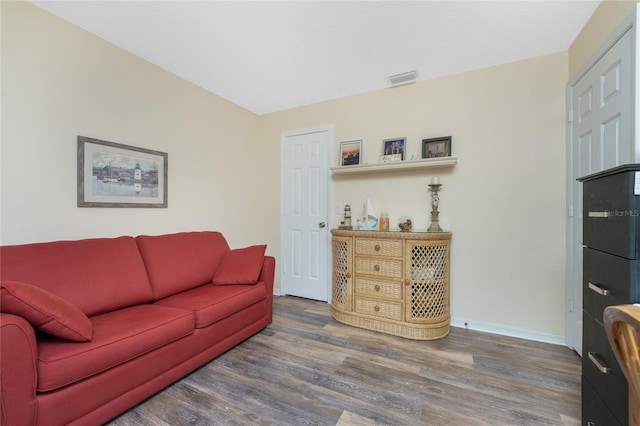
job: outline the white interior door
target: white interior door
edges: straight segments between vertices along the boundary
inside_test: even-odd
[[[601,171],[621,164],[634,162],[633,105],[632,66],[632,31],[628,30],[575,83],[569,85],[570,108],[568,178],[569,217],[568,232],[568,294],[569,308],[568,317],[567,344],[582,355],[582,221],[582,184],[576,181],[577,178]]]
[[[329,301],[329,242],[330,238],[329,225],[329,167],[330,146],[333,137],[331,128],[325,128],[284,134],[282,138],[282,261],[281,291],[286,294],[324,301]]]

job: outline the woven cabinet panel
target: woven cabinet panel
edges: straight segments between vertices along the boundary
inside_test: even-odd
[[[423,280],[440,279],[445,278],[448,274],[448,266],[449,245],[414,245],[411,250],[411,280]]]
[[[343,305],[347,305],[348,301],[347,292],[347,286],[348,282],[346,276],[343,274],[336,274],[334,271],[333,292],[333,298],[334,302]]]
[[[356,257],[355,264],[356,273],[363,274],[394,278],[402,278],[403,264],[402,260],[375,259],[371,258]]]
[[[385,240],[358,238],[356,241],[356,254],[392,257],[402,257],[403,253],[403,240]]]
[[[349,298],[350,290],[349,286],[350,280],[351,259],[350,246],[350,240],[346,240],[334,239],[332,242],[333,276],[332,299],[333,303],[345,307],[349,307]]]
[[[411,286],[411,301],[410,318],[413,320],[440,320],[448,317],[449,296],[446,282],[433,282],[429,283],[413,283]]]
[[[355,311],[361,313],[374,316],[377,316],[400,321],[402,318],[402,305],[398,302],[392,302],[375,300],[359,297],[355,297]]]
[[[379,280],[364,278],[356,278],[355,283],[355,291],[360,294],[364,294],[393,299],[402,300],[402,284],[399,282],[388,282]]]
[[[421,244],[411,246],[411,271],[409,294],[410,302],[407,307],[408,320],[441,320],[449,317],[449,246],[444,244]]]

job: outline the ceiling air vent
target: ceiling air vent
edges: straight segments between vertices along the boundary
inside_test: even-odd
[[[391,87],[412,83],[416,81],[418,77],[418,73],[416,69],[409,71],[394,75],[388,77],[389,82]]]

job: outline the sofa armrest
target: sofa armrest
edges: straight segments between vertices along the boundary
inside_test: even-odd
[[[36,395],[37,379],[37,344],[34,330],[28,322],[21,317],[12,314],[0,313],[0,425],[32,425],[36,423],[37,407]]]
[[[265,326],[272,323],[273,292],[275,271],[275,266],[276,262],[274,257],[270,256],[265,256],[261,272],[259,277],[259,281],[263,281],[265,283],[267,290],[267,296],[268,308],[267,321]]]
[[[260,274],[259,281],[264,281],[270,293],[273,294],[273,289],[275,273],[275,258],[271,256],[265,256],[262,268]]]

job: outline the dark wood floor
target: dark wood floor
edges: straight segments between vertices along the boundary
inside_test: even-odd
[[[580,425],[580,358],[576,353],[565,347],[455,328],[445,338],[434,341],[415,341],[365,330],[341,324],[331,318],[329,304],[293,297],[278,297],[274,303],[274,324],[170,387],[114,420],[110,425],[376,425]]]

